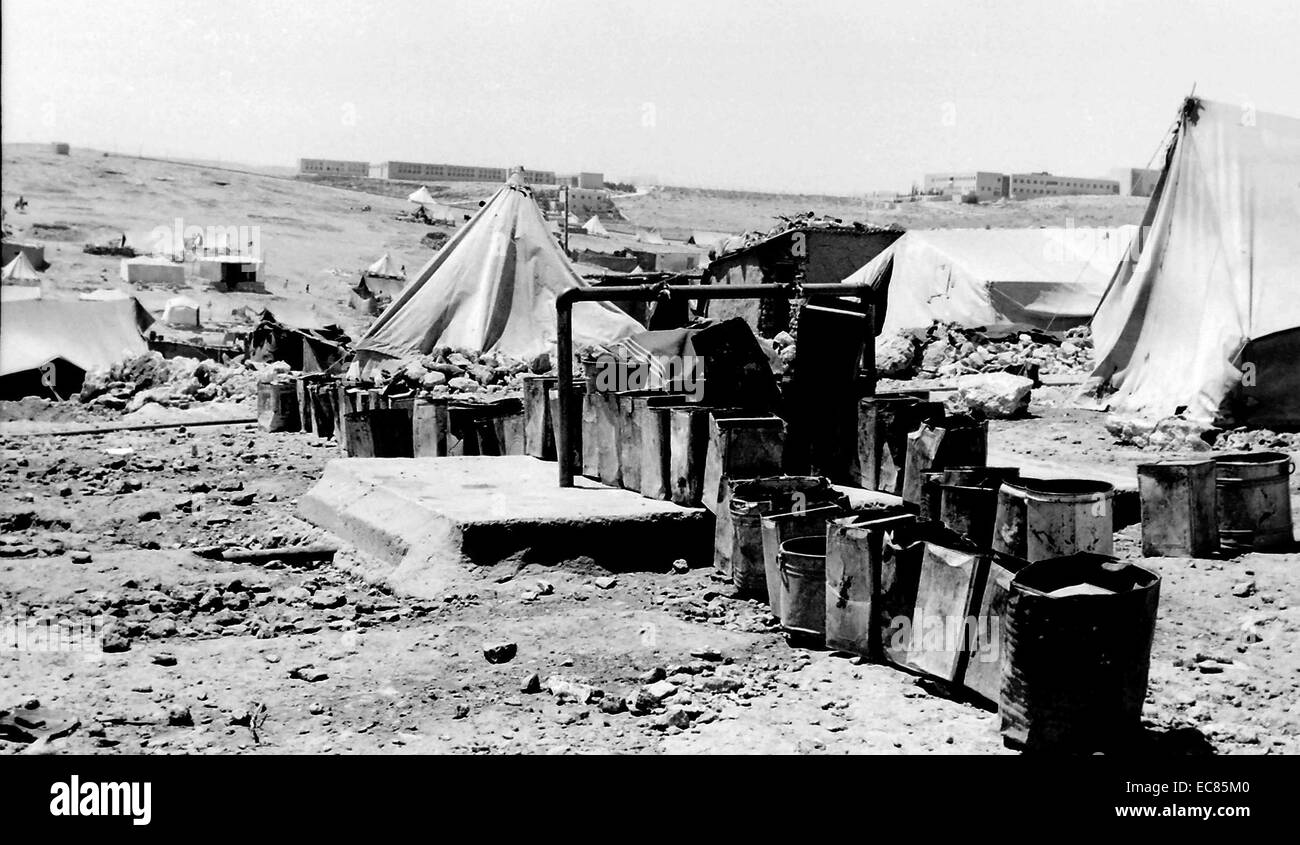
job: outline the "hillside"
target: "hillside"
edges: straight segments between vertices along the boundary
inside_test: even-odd
[[[1147,204],[1146,198],[1089,196],[1050,198],[976,205],[939,201],[885,205],[857,197],[814,195],[791,195],[688,188],[664,187],[617,199],[618,208],[630,219],[643,226],[716,230],[737,233],[752,229],[766,230],[773,225],[777,216],[808,211],[881,225],[896,224],[906,228],[1005,228],[1055,226],[1096,226],[1111,226],[1138,223]]]
[[[268,308],[290,324],[312,326],[336,322],[355,333],[369,321],[347,307],[348,290],[364,267],[386,251],[412,275],[433,253],[420,240],[431,228],[397,220],[412,186],[369,179],[310,179],[276,174],[273,169],[144,159],[75,148],[71,156],[54,156],[44,145],[6,145],[3,150],[3,204],[14,239],[44,243],[51,266],[42,274],[47,295],[68,295],[104,287],[122,288],[118,259],[83,254],[84,243],[111,241],[126,233],[129,245],[146,254],[160,239],[186,227],[247,227],[259,239],[265,261],[265,291],[227,293],[202,280],[190,280],[185,288],[145,287],[131,289],[152,312],[160,313],[167,299],[182,292],[203,304],[205,321],[225,321],[240,307]],[[974,206],[943,202],[914,203],[882,208],[858,198],[811,195],[786,195],[667,187],[617,197],[621,212],[637,226],[738,231],[770,228],[776,216],[811,210],[852,220],[917,228],[1059,226],[1113,225],[1138,222],[1146,202],[1137,198],[1072,197]],[[497,186],[478,183],[429,184],[431,191],[448,202],[473,203],[490,196]],[[23,214],[11,211],[19,194],[31,204]]]
[[[348,286],[355,284],[361,270],[386,251],[412,274],[433,254],[420,240],[430,227],[395,220],[396,215],[410,207],[403,198],[378,196],[282,177],[239,171],[231,165],[212,166],[136,158],[75,149],[70,157],[51,155],[44,146],[6,145],[3,150],[3,201],[6,224],[15,239],[44,243],[50,267],[41,274],[48,296],[107,287],[122,288],[119,258],[85,255],[82,244],[115,240],[125,232],[129,246],[147,254],[160,237],[188,227],[245,227],[259,239],[265,261],[265,293],[226,293],[201,280],[190,280],[185,289],[143,287],[132,290],[151,311],[160,312],[167,299],[183,292],[205,305],[204,321],[224,321],[239,306],[267,307],[287,322],[308,326],[337,322],[355,332],[363,321],[347,305]],[[14,213],[13,204],[20,194],[30,203],[25,213]]]

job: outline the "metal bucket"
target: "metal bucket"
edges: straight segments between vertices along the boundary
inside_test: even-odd
[[[998,491],[1003,481],[1019,479],[1019,469],[1008,467],[954,467],[945,469],[940,487],[939,519],[946,527],[985,548],[990,547],[998,503]],[[927,495],[923,483],[923,496]]]
[[[751,502],[733,499],[729,504],[731,546],[728,557],[732,582],[739,593],[758,595],[766,593],[766,581],[763,563],[763,550],[761,528],[761,520],[764,513],[771,512],[773,502]]]
[[[1171,460],[1139,465],[1137,469],[1141,507],[1142,541],[1143,555],[1148,557],[1169,556],[1208,557],[1219,549],[1215,461],[1211,459],[1197,460]]]
[[[1288,478],[1295,470],[1295,464],[1288,455],[1275,451],[1226,455],[1216,458],[1217,521],[1220,544],[1223,549],[1233,551],[1264,550],[1290,544],[1293,539],[1293,527]]]
[[[922,477],[920,497],[917,503],[918,509],[918,517],[921,521],[938,523],[941,515],[941,505],[942,483],[945,474],[941,471],[923,473]]]
[[[714,540],[714,564],[719,573],[732,579],[739,591],[757,596],[767,596],[764,556],[759,518],[768,514],[789,512],[795,509],[797,503],[804,507],[822,504],[836,496],[825,479],[813,476],[773,476],[764,478],[723,481],[723,491],[715,521]],[[734,522],[737,515],[743,520],[739,526]]]
[[[1142,568],[1099,555],[1082,554],[1028,564],[1012,579],[1005,624],[999,707],[1002,734],[1007,744],[1031,750],[1090,752],[1117,749],[1137,735],[1147,686],[1150,656],[1159,599],[1159,576]]]
[[[1105,482],[1080,479],[1052,480],[1034,479],[1004,482],[998,492],[998,503],[992,541],[994,551],[1032,562],[1049,558],[1062,557],[1080,552],[1111,553],[1113,549],[1113,486]]]
[[[842,515],[848,510],[842,502],[832,502],[797,510],[764,515],[761,522],[763,558],[766,593],[773,616],[781,618],[783,614],[780,562],[780,547],[786,540],[802,536],[815,535],[825,537],[827,522]],[[824,603],[824,596],[820,599]]]
[[[792,538],[780,545],[779,560],[781,583],[781,620],[783,629],[794,637],[824,641],[825,629],[826,538],[824,534]]]
[[[830,521],[827,528],[825,612],[826,644],[828,648],[875,658],[880,653],[880,639],[872,623],[875,613],[875,598],[879,590],[881,547],[886,533],[915,523],[915,515],[906,506],[890,506]]]
[[[924,419],[943,413],[943,403],[927,401],[924,394],[879,394],[859,400],[858,415],[857,450],[850,469],[851,478],[863,488],[882,491],[897,495],[901,492],[905,463],[907,437]]]

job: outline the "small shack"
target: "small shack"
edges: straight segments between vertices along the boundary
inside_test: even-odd
[[[201,278],[222,283],[229,289],[233,289],[239,285],[248,285],[261,283],[262,278],[263,260],[247,256],[230,255],[216,255],[197,258],[197,275]]]
[[[133,284],[166,285],[183,285],[185,281],[185,269],[183,264],[165,258],[147,256],[121,260],[120,275],[122,281]]]
[[[733,285],[776,284],[838,284],[903,236],[903,229],[895,227],[876,227],[806,214],[783,220],[782,224],[767,233],[749,233],[736,245],[709,264],[703,279],[704,284]],[[760,300],[716,300],[708,303],[708,316],[720,320],[740,316],[764,337],[772,337],[790,327],[790,302],[784,299]]]

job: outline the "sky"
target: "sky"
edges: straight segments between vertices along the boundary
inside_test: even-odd
[[[929,171],[977,169],[1101,177],[1116,168],[1148,165],[1169,130],[1182,98],[1189,92],[1263,111],[1300,116],[1300,5],[1291,0],[1111,2],[1107,0],[912,0],[908,1],[552,0],[454,2],[391,0],[169,0],[0,0],[0,134],[5,142],[58,142],[128,153],[290,166],[300,157],[413,161],[606,173],[606,178],[669,185],[838,194],[908,187]]]

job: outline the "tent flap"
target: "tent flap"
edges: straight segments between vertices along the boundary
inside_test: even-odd
[[[1251,344],[1256,340],[1300,327],[1300,240],[1295,236],[1300,207],[1300,120],[1262,113],[1244,114],[1238,106],[1199,100],[1200,110],[1186,110],[1167,167],[1162,191],[1136,267],[1117,275],[1093,323],[1098,364],[1093,374],[1114,391],[1110,404],[1116,412],[1158,418],[1178,413],[1207,424],[1221,417],[1226,400],[1249,380],[1257,380],[1249,418],[1300,424],[1300,415],[1277,404],[1271,413],[1265,405],[1280,402],[1289,377],[1264,390],[1265,372],[1296,370],[1296,360],[1251,360],[1252,355],[1289,348],[1285,343]]]

